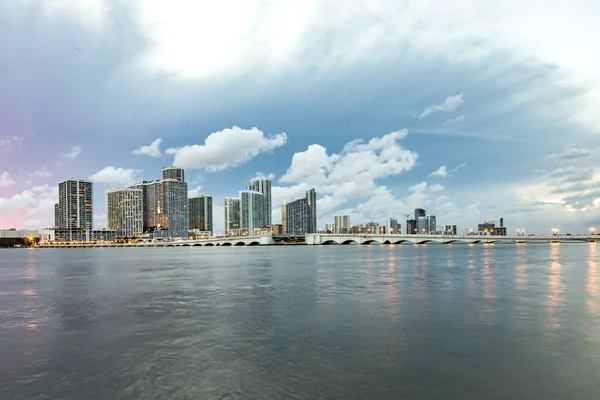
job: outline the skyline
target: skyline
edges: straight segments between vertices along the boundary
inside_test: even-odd
[[[215,22],[205,21],[203,5],[165,9],[155,2],[135,1],[127,7],[111,1],[64,1],[54,5],[33,1],[0,5],[7,23],[0,26],[0,35],[14,39],[0,45],[8,61],[0,70],[0,228],[52,226],[58,182],[73,176],[94,181],[96,225],[105,224],[105,190],[142,180],[164,165],[185,167],[191,196],[203,192],[214,197],[214,231],[223,231],[223,197],[235,196],[254,176],[272,177],[273,223],[280,223],[282,202],[301,198],[307,189],[316,188],[319,229],[339,214],[350,214],[352,221],[377,221],[382,224],[390,216],[404,222],[403,214],[421,206],[437,216],[438,224],[456,224],[462,229],[475,226],[478,222],[503,216],[510,230],[584,232],[600,224],[600,175],[598,170],[600,75],[589,32],[598,32],[591,17],[597,4],[547,2],[523,5],[512,0],[497,8],[465,0],[448,5],[434,1],[422,7],[386,1],[339,6],[324,1],[292,6],[269,4],[259,10],[254,2],[238,3],[241,9],[228,15],[230,6],[210,5]],[[190,10],[207,25],[188,17]],[[161,29],[149,29],[160,19]],[[561,18],[567,12],[575,18]]]

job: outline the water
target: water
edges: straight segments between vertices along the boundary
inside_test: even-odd
[[[433,399],[600,399],[600,286],[598,260],[600,244],[526,245],[333,246],[206,248],[0,250],[0,399]]]

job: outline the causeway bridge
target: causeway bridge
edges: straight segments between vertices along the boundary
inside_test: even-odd
[[[36,246],[38,248],[117,248],[130,247],[140,248],[163,247],[187,247],[210,246],[261,246],[278,244],[282,244],[289,237],[285,236],[242,236],[240,237],[218,237],[205,239],[191,240],[169,241],[144,242],[132,243],[97,242],[93,243],[65,243],[59,242],[41,243]]]
[[[336,244],[340,245],[359,244],[363,245],[376,244],[401,244],[406,242],[415,244],[436,243],[442,243],[446,244],[457,243],[481,243],[485,244],[498,243],[525,243],[529,242],[540,243],[579,242],[583,243],[588,242],[595,242],[600,236],[592,235],[575,235],[521,236],[499,236],[477,235],[432,235],[428,234],[422,235],[417,234],[413,235],[403,234],[325,234],[320,233],[316,234],[306,234],[306,245],[332,245]]]

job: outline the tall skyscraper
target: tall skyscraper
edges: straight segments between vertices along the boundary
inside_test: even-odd
[[[188,216],[189,229],[192,230],[206,231],[213,232],[213,214],[212,197],[210,196],[201,195],[201,196],[188,199]]]
[[[174,179],[183,182],[185,181],[184,176],[184,169],[173,166],[167,166],[162,168],[162,175],[163,179]]]
[[[426,210],[425,210],[421,208],[416,208],[414,211],[414,217],[415,221],[418,221],[419,217],[425,217],[426,215]]]
[[[417,232],[417,225],[415,220],[414,219],[410,219],[406,221],[406,234],[416,234]]]
[[[73,178],[59,183],[59,227],[64,229],[83,228],[88,230],[92,230],[93,218],[93,187],[92,182],[85,180],[78,180]]]
[[[334,233],[340,234],[341,233],[348,233],[348,231],[350,227],[350,216],[348,215],[336,215],[334,218]]]
[[[165,167],[163,170],[163,176],[168,176],[168,178],[155,181],[147,181],[129,186],[130,188],[143,190],[144,226],[144,232],[152,233],[156,237],[173,237],[186,238],[188,234],[187,183],[183,180],[184,174],[182,169],[174,167]]]
[[[264,205],[265,201],[265,196],[260,192],[249,190],[240,191],[240,223],[242,234],[251,235],[255,235],[257,230],[264,227],[265,216],[264,213],[265,209]]]
[[[386,233],[391,234],[401,234],[401,227],[397,219],[390,217],[387,220],[386,229]]]
[[[240,235],[240,200],[241,199],[237,198],[228,197],[224,199],[224,215],[225,235]]]
[[[432,233],[437,231],[436,216],[434,215],[430,215],[428,219],[429,224],[428,231],[428,232]]]
[[[270,227],[272,224],[272,207],[271,184],[271,180],[263,178],[258,178],[250,181],[247,186],[247,189],[253,191],[261,193],[264,197],[263,207],[263,211],[264,219],[263,226]]]
[[[117,237],[140,237],[143,233],[143,189],[124,188],[126,189],[115,189],[107,190],[106,195],[107,217],[107,228],[110,230],[115,230]]]
[[[316,193],[314,189],[307,191],[304,198],[298,199],[288,203],[284,203],[282,210],[282,220],[284,227],[284,233],[288,234],[299,235],[310,233],[316,233],[317,222]]]

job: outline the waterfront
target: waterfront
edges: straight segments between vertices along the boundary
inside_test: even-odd
[[[0,250],[0,398],[13,399],[159,399],[395,399],[399,398],[492,399],[585,399],[600,398],[600,279],[598,268],[600,246],[590,244],[338,246],[155,248]]]

